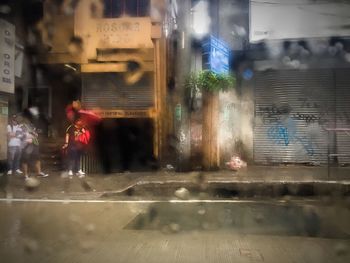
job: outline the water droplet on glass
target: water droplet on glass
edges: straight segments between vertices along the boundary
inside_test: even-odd
[[[33,190],[39,187],[40,183],[40,182],[37,178],[31,177],[30,177],[25,180],[25,186],[27,190]]]
[[[11,11],[11,7],[7,5],[0,5],[0,13],[3,14],[9,14]]]
[[[328,47],[328,51],[331,56],[335,56],[336,55],[338,51],[336,47],[332,46],[329,46],[331,47]]]
[[[95,246],[95,242],[94,242],[90,240],[85,240],[81,242],[80,247],[82,251],[86,253],[87,252],[91,251],[94,247]]]
[[[335,45],[335,46],[338,51],[342,51],[344,47],[343,43],[339,42],[338,41]]]
[[[23,240],[23,244],[24,250],[28,253],[32,253],[38,250],[38,246],[39,248],[37,241],[32,239],[26,238],[24,239]]]
[[[292,61],[291,60],[289,56],[284,56],[282,59],[283,64],[287,65],[288,64]]]
[[[335,250],[336,255],[339,256],[343,256],[347,254],[349,250],[349,247],[344,243],[340,242],[336,244],[334,248]]]
[[[203,215],[207,212],[206,211],[203,207],[202,209],[199,209],[198,212],[199,215]]]
[[[176,233],[180,231],[180,227],[179,224],[173,223],[172,222],[169,226],[169,230],[170,228],[171,232]]]
[[[350,63],[350,53],[346,53],[344,56],[345,60]]]
[[[258,223],[262,223],[264,221],[264,217],[263,214],[259,213],[255,215],[254,220]]]
[[[95,231],[96,228],[94,224],[90,223],[92,224],[88,224],[86,227],[87,233],[91,233]]]
[[[182,187],[182,188],[179,189],[174,192],[176,193],[174,193],[177,198],[185,200],[189,198],[189,194],[190,194],[188,190],[187,189]]]

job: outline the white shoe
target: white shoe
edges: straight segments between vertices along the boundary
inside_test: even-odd
[[[7,175],[12,175],[12,170],[9,170],[7,173]]]
[[[40,177],[47,177],[50,175],[43,172],[41,172],[37,175]]]
[[[72,170],[69,170],[68,175],[71,180],[73,178],[73,174]]]
[[[78,175],[78,178],[84,178],[85,176],[85,172],[84,174],[80,174],[78,171],[76,174],[77,177]]]
[[[84,178],[85,176],[85,172],[81,171],[83,170],[81,168],[76,174],[77,177],[78,175],[78,178]]]
[[[23,174],[23,172],[19,169],[17,169],[16,172],[18,174]]]

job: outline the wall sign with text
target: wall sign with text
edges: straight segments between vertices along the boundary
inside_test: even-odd
[[[8,93],[14,93],[14,83],[15,79],[14,77],[15,45],[15,26],[11,24],[4,20],[0,19],[0,78],[0,91]]]
[[[153,118],[157,115],[156,114],[154,109],[148,109],[144,110],[92,110],[102,118]]]
[[[228,74],[229,72],[229,67],[230,49],[228,45],[223,41],[213,36],[209,36],[211,37],[203,43],[203,67],[204,69],[208,69],[216,73],[223,74]]]
[[[90,30],[90,35],[92,42],[96,43],[96,48],[152,48],[153,44],[151,38],[151,22],[150,18],[136,18],[131,18],[100,19],[91,20],[93,23]]]

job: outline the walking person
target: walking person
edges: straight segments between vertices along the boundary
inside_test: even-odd
[[[25,179],[29,178],[29,167],[34,165],[37,176],[44,177],[50,176],[49,175],[49,174],[42,172],[41,166],[39,146],[39,137],[37,132],[33,124],[28,121],[26,122],[28,123],[24,123],[22,127],[23,127],[24,135],[22,155],[22,162],[24,175]]]
[[[90,137],[90,133],[88,129],[86,129],[84,125],[82,120],[78,119],[78,120],[68,127],[66,131],[65,142],[62,148],[67,150],[67,156],[68,174],[71,179],[74,174],[81,178],[85,177],[85,173],[80,168],[80,161],[81,157],[84,152],[86,146],[89,142]]]
[[[14,173],[20,174],[24,173],[20,170],[21,146],[23,137],[23,131],[20,124],[18,122],[17,116],[13,115],[11,118],[9,123],[7,127],[8,141],[8,170],[7,174],[10,175]]]

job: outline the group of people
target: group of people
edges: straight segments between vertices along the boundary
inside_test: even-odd
[[[31,172],[40,177],[46,177],[50,175],[41,171],[41,166],[39,146],[39,136],[37,130],[31,121],[37,114],[33,113],[29,110],[20,115],[11,115],[7,128],[8,144],[8,170],[6,174],[11,175],[15,174],[24,176],[25,180],[29,178],[29,168],[35,168]],[[75,101],[66,108],[67,118],[71,124],[66,131],[65,142],[62,147],[65,157],[65,164],[69,177],[72,178],[74,174],[80,178],[85,177],[85,172],[83,172],[80,166],[80,160],[82,155],[85,151],[90,140],[91,134],[86,124],[89,119],[85,118],[88,116],[95,118],[94,121],[100,121],[99,117],[87,111],[81,110],[79,101]],[[24,117],[28,115],[32,117],[30,118]]]
[[[13,115],[10,119],[9,123],[7,127],[8,143],[8,175],[16,174],[23,175],[25,179],[29,179],[29,168],[34,166],[35,173],[39,176],[43,177],[47,177],[49,174],[42,172],[41,167],[39,147],[39,137],[35,127],[30,121],[22,117],[15,115]]]

